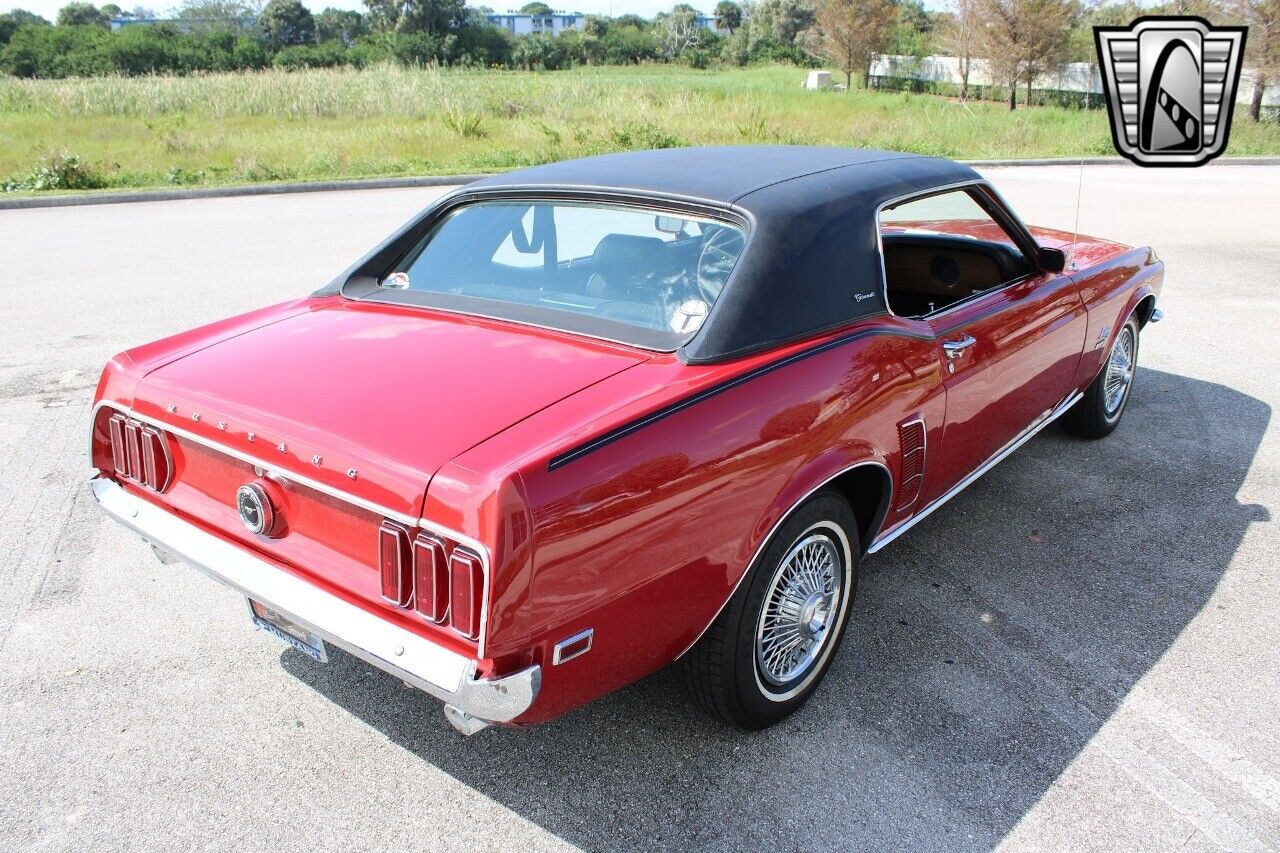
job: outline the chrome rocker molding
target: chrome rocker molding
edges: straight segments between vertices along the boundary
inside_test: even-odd
[[[530,708],[541,686],[541,669],[536,665],[494,680],[476,678],[476,661],[449,650],[343,600],[202,529],[131,494],[110,478],[95,475],[89,482],[93,493],[107,515],[140,535],[156,549],[189,564],[219,582],[274,608],[327,641],[446,703],[446,717],[462,734],[471,734],[492,723],[510,721]]]
[[[1064,413],[1083,397],[1083,393],[1077,390],[1070,395],[1055,408],[1047,412],[979,467],[949,490],[910,518],[896,527],[878,536],[867,550],[868,554],[876,553],[940,507],[989,470],[1016,450]]]

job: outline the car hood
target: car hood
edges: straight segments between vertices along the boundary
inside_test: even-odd
[[[136,411],[179,427],[189,434],[407,514],[416,514],[430,477],[447,461],[539,410],[646,359],[644,352],[530,327],[413,308],[324,299],[307,310],[221,340],[161,366],[147,375],[138,386]]]

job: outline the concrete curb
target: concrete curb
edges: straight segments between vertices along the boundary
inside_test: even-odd
[[[364,179],[301,183],[267,184],[164,190],[119,191],[70,195],[33,196],[10,199],[0,198],[0,210],[179,200],[200,199],[243,196],[354,190],[450,186],[469,183],[487,176],[476,174]]]
[[[69,195],[36,196],[8,199],[0,198],[0,210],[200,199],[242,196],[377,189],[453,186],[472,182],[488,176],[477,174],[364,179],[301,183],[261,184],[221,187],[163,190],[123,191]],[[1083,158],[1061,158],[960,161],[977,168],[1040,166],[1125,165],[1130,162],[1120,157],[1087,157]],[[1215,166],[1263,165],[1280,166],[1280,156],[1247,156],[1214,160],[1210,165]]]

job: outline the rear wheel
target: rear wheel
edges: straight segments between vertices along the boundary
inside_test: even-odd
[[[1131,316],[1117,335],[1105,365],[1083,396],[1065,415],[1063,422],[1068,431],[1083,438],[1097,439],[1109,435],[1118,424],[1127,405],[1132,390],[1139,348],[1139,328],[1137,318]]]
[[[814,691],[829,666],[842,637],[856,585],[859,547],[856,520],[845,498],[833,491],[822,491],[805,502],[778,528],[721,614],[685,658],[684,667],[691,692],[706,709],[723,720],[746,729],[761,729],[780,721],[798,709]]]

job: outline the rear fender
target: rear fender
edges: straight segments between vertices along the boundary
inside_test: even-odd
[[[879,510],[869,526],[868,542],[860,542],[860,550],[863,554],[878,531],[892,502],[892,474],[883,454],[867,442],[851,442],[832,447],[803,465],[756,520],[744,550],[740,555],[744,569],[713,616],[688,646],[680,653],[681,657],[698,642],[733,597],[767,545],[774,533],[790,515],[810,497],[841,476],[860,467],[871,466],[883,471],[890,485],[881,497]]]

